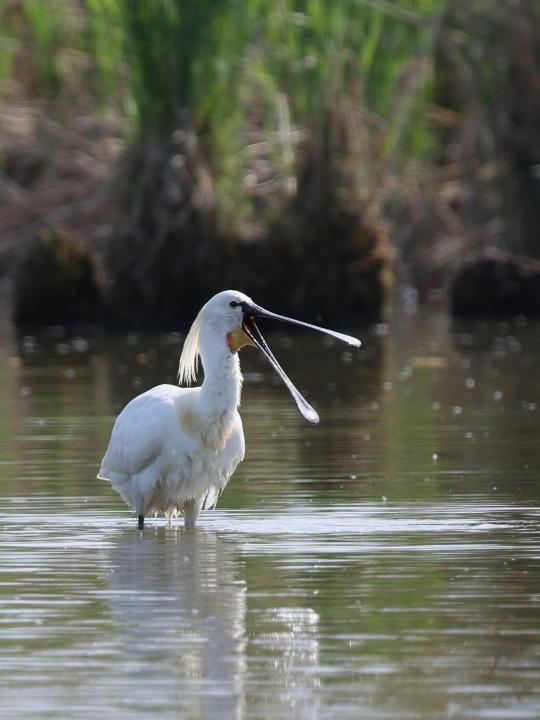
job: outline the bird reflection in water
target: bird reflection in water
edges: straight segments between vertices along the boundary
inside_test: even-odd
[[[230,538],[224,539],[219,532],[199,529],[187,532],[183,529],[159,526],[142,533],[130,529],[115,536],[110,556],[108,599],[112,618],[117,630],[116,648],[121,661],[121,677],[110,680],[121,690],[126,710],[151,712],[158,717],[180,712],[190,718],[242,720],[258,713],[271,717],[318,718],[320,700],[319,616],[312,608],[293,605],[257,608],[257,587],[250,588],[255,598],[250,613],[249,650],[248,645],[248,598],[245,556],[239,544]],[[250,582],[255,585],[258,572],[268,572],[268,565],[264,562],[249,571]]]
[[[186,532],[173,528],[157,527],[144,534],[131,531],[119,535],[111,550],[109,584],[111,613],[118,629],[121,655],[126,660],[122,671],[130,676],[129,702],[134,709],[144,707],[157,713],[181,709],[191,718],[243,718],[245,647],[246,585],[240,576],[237,546],[222,540],[217,533],[209,531]]]

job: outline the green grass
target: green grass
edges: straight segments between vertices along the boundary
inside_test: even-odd
[[[24,17],[28,25],[34,44],[34,55],[33,60],[41,84],[48,92],[56,92],[60,81],[57,57],[57,49],[60,41],[57,17],[54,6],[45,9],[42,0],[26,0],[22,6]]]
[[[110,92],[118,91],[124,94],[125,106],[135,110],[132,119],[139,131],[166,130],[177,126],[180,117],[188,116],[199,129],[218,136],[223,123],[239,106],[246,112],[258,101],[267,113],[267,132],[276,131],[276,99],[281,92],[287,98],[293,125],[311,125],[345,96],[353,98],[353,110],[364,110],[376,117],[391,147],[404,138],[408,150],[421,153],[429,142],[424,110],[429,94],[433,42],[445,4],[443,0],[410,0],[396,4],[380,0],[341,0],[338,4],[324,0],[282,0],[279,4],[265,0],[202,0],[196,3],[180,0],[87,0],[94,38],[93,49],[104,87]],[[43,38],[38,47],[45,47],[50,34],[46,20],[39,36]],[[35,13],[35,0],[25,0]]]
[[[68,38],[78,51],[88,53],[94,72],[81,77],[81,84],[104,107],[111,103],[125,115],[132,139],[158,134],[166,138],[174,129],[188,127],[196,131],[215,179],[223,217],[250,211],[244,178],[249,166],[248,139],[254,135],[264,146],[264,159],[276,176],[294,179],[303,130],[323,152],[350,166],[391,161],[394,170],[400,158],[426,156],[434,143],[425,112],[431,96],[433,47],[446,0],[344,0],[197,0],[84,0],[84,21],[77,38],[72,33]],[[38,84],[45,95],[58,95],[62,81],[59,47],[65,48],[65,12],[51,12],[51,3],[34,0],[21,0],[22,13],[30,39]],[[11,70],[13,53],[4,41],[0,50],[0,82]],[[354,128],[353,138],[343,142],[343,125]]]

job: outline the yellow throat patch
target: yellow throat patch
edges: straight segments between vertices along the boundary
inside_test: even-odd
[[[255,347],[256,346],[251,339],[240,326],[234,329],[234,330],[227,334],[227,342],[232,352],[237,352],[243,347],[249,345]]]

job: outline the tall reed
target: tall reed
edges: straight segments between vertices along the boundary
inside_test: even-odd
[[[433,142],[425,110],[431,96],[431,57],[446,0],[339,0],[196,0],[85,0],[81,3],[72,2],[83,11],[87,21],[78,38],[69,39],[88,54],[97,70],[97,77],[80,78],[85,89],[94,92],[101,104],[115,103],[127,119],[131,138],[169,133],[187,124],[196,131],[216,181],[222,211],[227,218],[246,205],[246,197],[272,197],[272,187],[294,193],[302,140],[308,137],[361,175],[359,182],[367,184],[374,171],[369,163],[391,163],[395,172],[398,158],[406,154],[425,156]],[[57,92],[59,80],[58,45],[67,41],[61,30],[65,13],[51,12],[51,3],[34,0],[18,1],[33,40],[33,55],[44,91]],[[0,66],[7,74],[9,52],[0,50]],[[267,189],[265,176],[279,180]]]

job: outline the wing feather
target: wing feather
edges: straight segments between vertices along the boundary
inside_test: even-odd
[[[181,390],[173,385],[161,385],[133,399],[121,412],[115,422],[108,447],[102,462],[98,477],[109,480],[116,487],[130,482],[131,477],[143,473],[152,466],[163,450],[163,445],[178,426],[178,418],[175,401]]]

